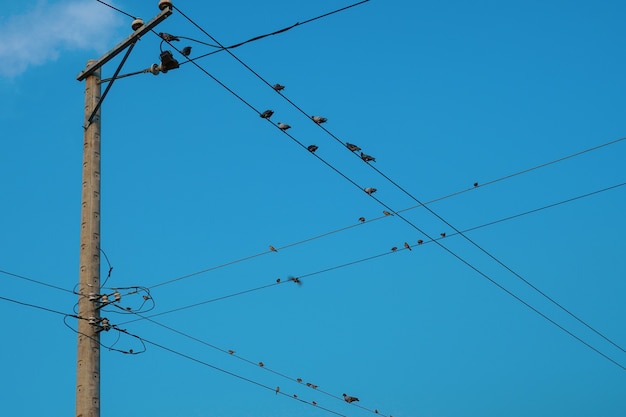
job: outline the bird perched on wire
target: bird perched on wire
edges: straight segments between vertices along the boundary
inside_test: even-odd
[[[404,242],[404,247],[409,250],[412,250],[410,244],[409,246],[408,242]]]
[[[275,390],[276,395],[280,392],[280,388],[278,385]]]
[[[363,223],[366,221],[365,217],[360,217],[359,220],[362,224]]]
[[[277,125],[281,130],[285,131],[291,127],[290,125],[279,122],[278,121]]]
[[[308,148],[306,149],[312,153],[314,153],[318,148],[318,146],[313,144],[306,147]]]
[[[375,158],[369,155],[365,154],[362,151],[360,154],[361,159],[366,162],[370,162],[371,161],[376,162]]]
[[[274,90],[279,91],[283,90],[286,87],[280,84],[277,83],[272,86],[272,87]]]
[[[356,402],[357,402],[360,400],[356,397],[350,396],[344,393],[343,396],[345,401],[349,403]]]
[[[236,352],[234,350],[230,350],[229,348],[228,353],[232,355]]]
[[[371,195],[377,191],[377,189],[372,187],[368,187],[363,190],[369,195]]]
[[[392,214],[388,211],[383,211],[383,214],[386,216],[391,216]]]
[[[299,384],[300,382],[301,384],[302,380],[301,378],[297,378],[296,380]]]
[[[192,47],[190,46],[186,46],[181,50],[181,54],[186,57],[188,57],[191,53]]]
[[[424,243],[422,239],[419,239],[417,242],[418,245],[420,245]]]
[[[440,236],[443,238],[447,237],[446,236],[446,234],[447,233],[444,232],[440,233]]]
[[[302,283],[299,278],[295,277],[289,277],[288,280],[292,281],[297,284],[300,285],[302,285]]]
[[[397,247],[395,246],[391,248],[392,253],[393,252],[397,251]]]
[[[276,280],[276,283],[280,283],[281,281],[280,277],[279,279],[278,277]]]
[[[269,245],[269,249],[274,252],[277,252],[277,249],[271,245]]]
[[[361,148],[354,144],[352,144],[348,142],[346,142],[346,146],[349,150],[353,152],[362,150],[361,149]]]
[[[311,118],[315,123],[320,124],[325,123],[327,120],[327,118],[320,116],[311,116]]]
[[[176,36],[172,35],[168,33],[161,32],[157,34],[160,37],[165,41],[170,42],[175,41],[179,41],[180,39]]]
[[[259,362],[258,364],[260,367],[264,367],[264,363],[263,362]]]
[[[274,112],[275,111],[267,109],[269,110],[266,110],[260,114],[260,117],[265,119],[269,119],[274,113]]]

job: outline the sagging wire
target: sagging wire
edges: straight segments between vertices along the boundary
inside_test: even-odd
[[[113,272],[113,267],[112,267],[108,257],[106,253],[100,247],[100,252],[103,254],[108,265],[108,271],[107,276],[101,286],[104,287],[111,276],[112,270]]]
[[[153,310],[156,306],[154,299],[151,295],[149,288],[141,286],[132,286],[128,287],[101,288],[101,294],[91,293],[87,295],[79,294],[77,295],[88,296],[90,301],[98,303],[97,309],[106,312],[121,314],[146,313]],[[136,294],[141,294],[142,303],[138,307],[134,308],[129,306],[123,307],[120,305],[123,297],[130,296]],[[74,312],[78,315],[78,303],[74,305]],[[110,309],[107,307],[114,307],[117,309]],[[102,292],[102,290],[110,290],[107,292]]]

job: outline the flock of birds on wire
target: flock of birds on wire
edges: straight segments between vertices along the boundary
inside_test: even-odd
[[[344,144],[348,150],[352,152],[360,152],[360,158],[367,163],[377,161],[373,156],[364,153],[358,145],[347,142]],[[320,125],[327,122],[328,118],[314,114],[311,118],[316,124]],[[343,393],[342,395],[345,402],[349,403],[358,402],[360,398]],[[159,33],[159,36],[166,41],[179,41],[178,37],[164,33]],[[274,114],[274,110],[268,109],[259,114],[261,118],[269,120]],[[280,130],[285,131],[292,127],[286,123],[278,122],[276,125]],[[314,153],[320,148],[316,144],[312,144],[306,147],[309,152]],[[186,58],[191,54],[191,46],[186,46],[181,51]],[[371,187],[365,187],[364,192],[372,196],[378,189]],[[280,92],[286,87],[278,83],[271,86],[275,91]],[[296,277],[289,277],[289,280],[301,286],[301,281]],[[403,247],[411,251],[411,245],[407,242],[404,242]],[[315,390],[318,386],[310,383],[305,384]],[[383,211],[384,216],[388,216],[393,215],[387,211]],[[269,247],[271,251],[277,252],[276,248],[271,245]],[[423,240],[419,239],[416,244],[420,245],[423,244]],[[360,216],[359,221],[365,223],[365,218]],[[258,365],[264,368],[264,363],[259,361]],[[276,394],[280,393],[280,387],[276,387]],[[235,353],[232,349],[227,351],[231,355]],[[398,249],[394,246],[390,250],[394,252]],[[297,382],[301,383],[302,379],[297,377]],[[446,236],[445,233],[440,233],[442,238]],[[314,401],[312,401],[313,406],[318,404]],[[296,394],[293,394],[294,398],[298,398]],[[276,282],[281,282],[279,277]],[[378,415],[378,410],[373,411]],[[475,182],[474,187],[479,186]]]

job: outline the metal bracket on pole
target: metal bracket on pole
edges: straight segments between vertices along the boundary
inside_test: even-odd
[[[98,102],[94,108],[92,112],[86,121],[85,125],[83,126],[86,130],[92,122],[94,117],[97,113],[101,106],[103,101],[108,93],[119,73],[132,50],[136,43],[133,41],[128,48],[128,49],[121,62],[115,72],[110,82],[107,86],[104,92],[101,96]]]
[[[77,75],[77,80],[82,81],[95,71],[113,58],[127,47],[134,43],[146,33],[150,31],[161,22],[173,13],[172,8],[168,6],[163,9],[157,16],[150,21],[139,28],[119,44],[104,55],[90,66]]]

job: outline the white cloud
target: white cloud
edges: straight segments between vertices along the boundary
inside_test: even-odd
[[[0,31],[3,35],[0,44],[0,76],[13,77],[22,73],[32,66],[39,66],[58,58],[64,50],[95,50],[99,52],[106,51],[117,34],[115,30],[123,25],[123,19],[115,11],[93,0],[74,0],[52,3],[41,0],[29,11],[20,15],[15,15],[0,21]]]

